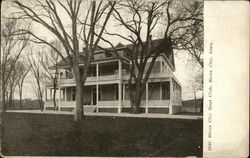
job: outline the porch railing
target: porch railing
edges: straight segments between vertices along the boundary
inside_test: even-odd
[[[118,100],[115,100],[111,101],[98,101],[98,106],[118,106],[119,102]]]
[[[86,82],[90,82],[103,81],[105,81],[116,80],[120,77],[116,74],[112,75],[108,75],[102,76],[97,77],[99,78],[95,77],[87,77]],[[73,84],[75,83],[75,79],[73,78],[63,78],[58,82],[61,84]]]
[[[161,106],[165,107],[163,106],[168,106],[170,105],[170,101],[168,100],[148,100],[148,106],[153,107]],[[98,106],[117,106],[118,108],[119,102],[118,100],[117,100],[114,100],[110,101],[98,101]],[[60,103],[60,107],[75,107],[76,103],[75,101],[61,101]],[[130,106],[130,100],[125,100],[121,101],[122,105],[123,106]],[[54,105],[53,101],[46,101],[45,104],[46,107],[53,107]],[[141,105],[142,107],[146,105],[146,100],[142,100],[141,103]],[[94,105],[83,105],[86,106],[96,106]],[[59,104],[58,100],[57,102],[57,106]]]
[[[168,100],[148,100],[148,106],[153,107],[157,107],[160,106],[158,107],[164,106],[162,107],[166,106],[169,106],[170,105],[170,101]],[[130,106],[130,100],[124,100],[123,102],[123,106]],[[141,103],[141,105],[142,107],[146,105],[146,100],[142,100]]]

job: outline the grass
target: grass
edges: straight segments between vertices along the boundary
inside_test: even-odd
[[[78,122],[72,121],[72,116],[68,115],[31,114],[9,113],[5,113],[2,118],[3,131],[2,150],[2,155],[15,156],[189,156],[193,155],[198,156],[202,156],[202,120],[161,119],[143,118],[124,118],[89,116],[85,120]]]

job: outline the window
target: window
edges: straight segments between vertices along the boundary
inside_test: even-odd
[[[107,57],[112,57],[112,53],[111,53],[107,51],[105,53],[106,58]]]
[[[102,99],[102,94],[101,87],[99,87],[98,90],[98,101],[101,101]]]
[[[93,67],[92,70],[92,76],[94,76],[95,78],[96,74],[96,67]]]
[[[119,94],[118,85],[116,85],[115,88],[115,100],[118,100],[119,98]]]
[[[169,100],[170,98],[170,83],[169,82],[166,82],[162,83],[162,99],[165,100]]]
[[[71,94],[71,100],[74,101],[75,101],[76,90],[74,89],[72,89]]]

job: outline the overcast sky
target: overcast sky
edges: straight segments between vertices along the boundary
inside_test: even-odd
[[[175,50],[175,62],[176,70],[174,74],[181,84],[182,86],[182,99],[184,100],[191,99],[193,98],[193,94],[189,87],[189,83],[191,79],[192,80],[194,75],[190,70],[196,69],[198,67],[196,66],[192,66],[196,68],[191,68],[193,67],[189,65],[193,65],[195,64],[190,64],[189,58],[190,58],[188,54],[185,52],[176,52]],[[28,74],[28,75],[25,81],[24,90],[23,94],[24,94],[23,98],[35,98],[35,96],[32,87],[35,83],[33,79],[31,74]],[[52,40],[56,38],[42,26],[38,24],[34,23],[32,23],[32,32],[35,33],[41,37],[48,40]],[[110,32],[113,32],[128,36],[130,33],[126,31],[123,27],[119,27],[114,19],[111,18],[107,26],[107,30],[110,30]],[[122,44],[127,44],[126,41],[121,40],[120,38],[112,37],[106,37],[107,39],[115,45],[119,42],[124,43]],[[159,32],[163,32],[159,29],[163,26],[162,25],[158,25],[160,26],[157,26],[153,34],[153,39],[156,39],[160,37]],[[65,12],[60,12],[61,13],[60,15],[66,24],[68,22],[68,18]],[[7,10],[2,7],[2,14],[3,12],[7,13],[15,11],[14,10],[14,9],[10,7],[9,6]],[[26,53],[22,55],[23,60],[25,60],[27,53],[27,50]],[[197,97],[201,97],[202,94],[203,93],[199,92]],[[102,42],[99,44],[103,45],[108,46]],[[123,16],[127,16],[126,14],[122,13]],[[16,95],[16,98],[18,98],[18,95]],[[36,45],[33,44],[35,48]]]

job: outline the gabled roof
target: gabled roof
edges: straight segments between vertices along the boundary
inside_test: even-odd
[[[105,60],[119,59],[116,55],[108,56],[106,55],[104,50],[98,47],[97,48],[94,55],[94,59],[91,61],[95,62]],[[170,43],[170,47],[167,46],[163,48],[167,48],[161,53],[165,55],[173,67],[175,68],[174,58],[173,51],[171,44]],[[115,48],[118,49],[132,49],[133,45],[134,44],[123,45],[122,43],[118,43]],[[67,61],[62,60],[57,64],[60,66],[68,66],[69,60],[69,56],[68,56],[64,59]],[[162,44],[162,40],[164,39],[158,39],[156,40],[152,40],[152,43],[153,47],[158,46],[160,44]],[[84,56],[80,55],[79,64],[85,63],[84,62]],[[124,55],[123,53],[123,58],[129,60],[125,53]],[[113,50],[113,48],[109,47],[111,48],[104,48],[108,51],[109,50]],[[84,49],[83,47],[83,51],[86,51],[85,47]]]
[[[116,48],[126,47],[125,46],[124,44],[123,46],[123,44],[119,42],[116,46]]]

